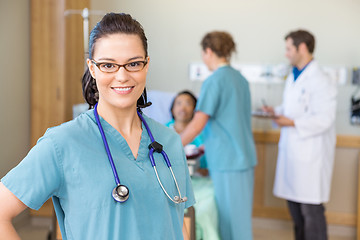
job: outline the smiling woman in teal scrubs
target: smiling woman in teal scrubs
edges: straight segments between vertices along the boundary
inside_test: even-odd
[[[141,25],[129,15],[111,13],[104,16],[91,32],[89,44],[89,58],[87,62],[88,68],[83,77],[83,94],[92,109],[97,104],[100,125],[95,118],[94,109],[89,110],[73,120],[56,127],[50,128],[32,149],[22,162],[1,179],[0,190],[0,233],[6,239],[19,239],[11,223],[12,218],[28,207],[38,209],[52,196],[63,239],[183,239],[182,231],[184,210],[195,203],[185,157],[180,138],[171,130],[147,117],[142,115],[150,129],[155,140],[160,143],[170,160],[181,194],[187,197],[187,202],[175,203],[168,198],[159,184],[149,158],[149,145],[152,141],[144,124],[136,112],[147,105],[145,86],[149,62],[147,51],[147,40]],[[111,193],[116,185],[113,172],[99,129],[101,123],[120,183],[129,189],[129,198],[123,203],[114,200]],[[154,153],[155,162],[159,176],[164,187],[171,197],[179,194],[172,176],[160,153]]]
[[[231,67],[229,63],[231,55],[235,50],[235,44],[230,34],[223,32],[210,32],[204,36],[201,43],[203,52],[203,61],[213,73],[205,81],[202,86],[194,117],[181,135],[183,145],[187,144],[204,128],[203,132],[206,158],[210,175],[213,181],[215,195],[219,216],[219,227],[221,239],[252,240],[252,223],[251,225],[254,178],[254,167],[256,163],[256,155],[251,126],[251,101],[248,81],[238,71]]]

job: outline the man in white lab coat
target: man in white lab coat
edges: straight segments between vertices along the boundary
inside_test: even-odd
[[[329,200],[332,173],[336,140],[335,126],[336,106],[336,96],[337,92],[336,85],[321,69],[313,57],[315,42],[313,35],[303,29],[289,33],[285,38],[286,42],[286,56],[293,67],[293,72],[288,76],[283,96],[283,101],[281,105],[274,109],[270,107],[264,107],[265,111],[272,112],[277,116],[274,120],[281,128],[276,173],[274,187],[274,195],[287,200],[290,213],[294,222],[295,240],[327,240],[327,230],[323,204]]]

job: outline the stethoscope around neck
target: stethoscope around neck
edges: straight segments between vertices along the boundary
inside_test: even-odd
[[[149,156],[151,164],[153,168],[159,184],[167,197],[173,202],[178,204],[187,201],[187,196],[182,197],[177,181],[172,169],[170,161],[167,155],[163,149],[163,146],[157,142],[155,140],[153,136],[147,123],[139,111],[137,109],[137,113],[139,117],[144,124],[151,141],[151,143],[149,146]],[[126,186],[121,184],[114,163],[109,147],[107,142],[106,137],[101,124],[97,110],[97,103],[95,104],[94,113],[95,117],[104,145],[115,179],[116,185],[112,192],[112,196],[116,202],[125,202],[129,197],[129,190]],[[160,153],[163,157],[166,163],[166,164],[170,171],[177,189],[179,196],[175,196],[172,198],[165,189],[159,177],[156,167],[155,161],[153,156],[154,152]]]

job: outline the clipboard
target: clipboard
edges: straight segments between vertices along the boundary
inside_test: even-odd
[[[253,117],[262,118],[272,119],[277,118],[277,115],[267,112],[260,110],[256,110],[258,111],[253,111],[252,114]]]

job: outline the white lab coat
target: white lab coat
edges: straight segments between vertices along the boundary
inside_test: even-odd
[[[274,188],[274,196],[301,203],[316,204],[327,202],[329,199],[335,148],[336,140],[335,125],[336,107],[336,96],[337,92],[336,83],[323,73],[317,62],[313,60],[300,75],[294,83],[293,73],[288,76],[283,96],[283,101],[282,105],[276,108],[275,112],[294,120],[295,127],[282,127],[278,149],[278,155]]]

